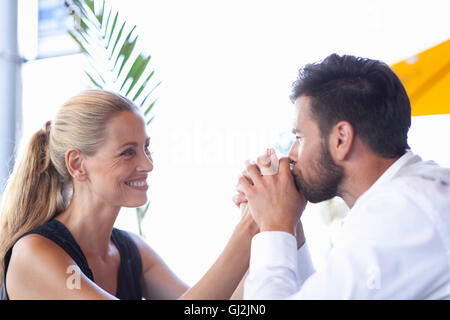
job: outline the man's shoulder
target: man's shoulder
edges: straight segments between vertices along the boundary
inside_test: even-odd
[[[412,202],[431,205],[432,204],[437,204],[450,206],[450,169],[437,166],[431,166],[424,169],[422,168],[412,169],[394,176],[392,180],[387,183],[384,188],[388,194],[390,192],[397,197],[403,197],[408,199]]]
[[[412,162],[408,163],[403,166],[397,171],[393,177],[392,181],[395,182],[408,180],[407,181],[417,184],[429,182],[433,182],[444,185],[450,186],[450,168],[442,167],[435,162],[431,160],[427,161],[422,161],[420,157],[411,158]]]
[[[352,209],[350,226],[357,227],[363,232],[379,232],[373,230],[380,229],[387,237],[391,230],[393,235],[401,230],[403,234],[416,233],[420,230],[424,232],[427,230],[432,231],[440,230],[440,233],[445,233],[448,237],[450,242],[450,221],[447,216],[450,211],[450,187],[438,180],[429,179],[416,175],[400,175],[380,185],[366,196]]]
[[[442,211],[450,212],[450,186],[443,181],[438,179],[434,179],[430,177],[423,177],[419,175],[403,175],[395,177],[381,185],[365,199],[362,207],[378,208],[379,209],[383,208],[386,212],[399,211],[405,211],[413,212],[421,212],[423,213],[435,211]]]

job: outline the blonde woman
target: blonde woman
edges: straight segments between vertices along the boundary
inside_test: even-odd
[[[88,90],[72,98],[60,108],[53,122],[48,122],[43,129],[35,134],[18,160],[4,193],[1,211],[0,232],[0,256],[3,262],[0,267],[1,299],[203,299],[227,299],[231,297],[248,267],[250,239],[259,231],[250,214],[244,213],[225,248],[215,263],[199,282],[190,288],[175,276],[152,248],[137,235],[113,228],[114,223],[121,207],[137,207],[146,203],[147,177],[153,168],[145,122],[136,106],[126,98],[110,92],[98,90]]]

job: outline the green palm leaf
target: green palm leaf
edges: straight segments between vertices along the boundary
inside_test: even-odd
[[[130,28],[128,23],[121,18],[119,12],[107,4],[106,0],[66,0],[65,4],[74,18],[75,28],[68,33],[79,46],[90,62],[91,70],[85,70],[85,74],[93,87],[112,90],[126,96],[141,108],[148,124],[155,118],[150,113],[158,99],[149,99],[162,82],[154,82],[154,70],[150,70],[149,64],[151,56],[137,51],[138,36],[136,32],[136,25]],[[147,212],[149,204],[136,210],[139,229],[141,234],[141,222]]]

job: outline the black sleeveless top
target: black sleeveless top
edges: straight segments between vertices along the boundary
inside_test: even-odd
[[[111,235],[111,239],[119,251],[120,257],[120,262],[116,298],[124,300],[138,300],[142,299],[141,281],[142,271],[142,263],[140,254],[134,242],[128,234],[124,231],[114,228]],[[57,220],[52,220],[22,236],[30,234],[38,234],[54,242],[62,248],[75,262],[84,274],[91,280],[95,282],[92,272],[82,251],[70,232],[62,223]],[[4,274],[0,296],[0,300],[9,300],[6,288],[6,274],[12,252],[12,246],[6,254],[4,258]]]

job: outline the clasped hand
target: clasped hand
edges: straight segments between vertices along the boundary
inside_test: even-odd
[[[274,150],[269,149],[265,155],[258,158],[256,163],[247,162],[246,169],[238,180],[236,188],[238,194],[233,197],[234,203],[238,206],[243,206],[244,210],[249,210],[260,230],[261,231],[285,231],[297,236],[297,240],[299,247],[304,241],[303,230],[300,222],[300,217],[305,207],[307,202],[302,193],[297,190],[294,181],[290,168],[290,161],[287,157],[279,159],[278,172],[274,172],[276,169],[275,161],[278,161]]]

